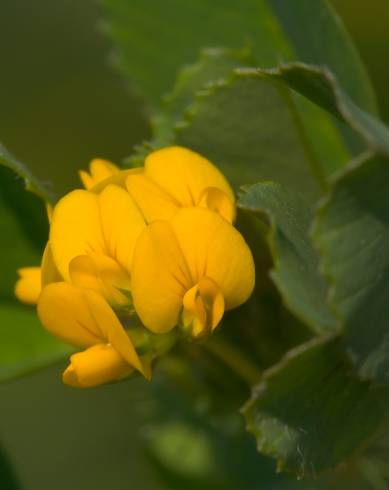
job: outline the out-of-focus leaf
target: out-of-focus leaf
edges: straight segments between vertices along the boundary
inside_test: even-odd
[[[256,436],[258,449],[263,453],[276,458],[280,470],[291,471],[299,476],[314,475],[323,470],[337,466],[363,446],[375,433],[383,419],[389,405],[389,393],[387,389],[375,387],[352,376],[351,367],[342,359],[336,340],[315,340],[301,346],[290,352],[279,364],[265,372],[261,382],[254,388],[251,400],[246,405],[243,410],[248,430]]]
[[[26,373],[30,371],[45,367],[63,358],[70,353],[72,349],[58,340],[47,332],[40,323],[34,309],[8,303],[0,303],[0,382]]]
[[[206,401],[207,388],[203,385],[196,395],[191,390],[191,379],[185,386],[177,385],[161,371],[154,376],[152,384],[148,388],[149,394],[146,407],[138,407],[145,418],[145,427],[143,432],[146,451],[155,468],[169,490],[183,489],[196,490],[200,488],[206,490],[235,490],[239,488],[246,490],[257,490],[258,484],[266,490],[285,490],[295,488],[295,482],[283,476],[274,474],[274,463],[256,452],[254,440],[244,430],[242,420],[237,413],[231,412],[216,416],[210,412]],[[184,364],[184,374],[189,368],[200,384],[204,383],[199,372],[193,366],[188,367],[187,360]],[[182,372],[180,379],[186,379]]]
[[[388,158],[368,155],[355,162],[352,167],[338,177],[328,198],[323,202],[319,211],[313,235],[321,252],[323,272],[327,275],[331,283],[330,300],[344,329],[344,345],[350,357],[357,367],[360,375],[365,378],[372,378],[384,383],[389,383],[389,326],[388,322],[389,308],[389,204],[388,196],[389,182],[389,163]]]
[[[244,187],[238,203],[240,208],[251,212],[258,219],[268,219],[270,223],[269,240],[274,263],[274,268],[271,275],[289,309],[315,331],[319,333],[331,331],[336,328],[336,321],[326,303],[327,285],[318,270],[319,258],[309,239],[309,229],[314,215],[309,205],[303,198],[287,188],[271,182],[267,182]]]
[[[4,451],[0,448],[0,488],[3,490],[22,490],[17,480],[15,473],[8,460]]]
[[[365,110],[375,111],[374,95],[361,62],[340,20],[332,11],[325,0],[300,0],[292,4],[277,0],[243,0],[238,5],[232,0],[222,0],[218,2],[191,0],[183,2],[179,0],[103,0],[107,16],[107,28],[117,49],[122,70],[135,85],[147,98],[152,105],[158,106],[161,96],[167,92],[171,86],[179,68],[184,64],[192,63],[196,59],[201,48],[217,46],[239,49],[246,43],[251,45],[257,65],[263,67],[276,66],[279,61],[298,60],[330,67],[337,75],[342,85]]]

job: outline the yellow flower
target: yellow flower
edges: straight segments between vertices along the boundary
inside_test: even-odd
[[[235,217],[235,200],[233,192],[225,178],[208,160],[189,150],[177,146],[152,152],[146,159],[144,168],[122,171],[109,162],[93,160],[89,172],[79,172],[87,190],[75,190],[61,199],[52,211],[49,238],[43,257],[41,270],[35,267],[35,284],[42,283],[42,292],[37,285],[32,301],[38,298],[38,314],[43,324],[50,332],[73,345],[86,350],[73,355],[63,377],[64,383],[79,387],[93,386],[124,377],[135,369],[150,379],[150,364],[153,358],[167,348],[175,334],[167,335],[177,324],[195,338],[204,337],[218,326],[225,311],[237,307],[248,299],[254,286],[254,266],[251,253],[244,239],[232,224]],[[27,273],[23,273],[25,283],[18,286],[17,291],[28,290]]]
[[[18,269],[19,278],[15,285],[14,293],[18,300],[23,303],[32,305],[37,303],[41,290],[41,267],[26,267]]]
[[[170,219],[182,207],[194,207],[198,206],[210,209],[219,213],[229,222],[233,222],[235,215],[235,199],[232,189],[223,175],[213,164],[199,154],[182,147],[167,147],[149,154],[146,158],[143,171],[127,173],[126,182],[127,189],[141,210],[148,223],[160,219]]]
[[[64,383],[77,387],[90,387],[127,376],[135,368],[144,375],[150,378],[150,372],[147,364],[142,362],[129,338],[116,315],[112,309],[100,294],[92,290],[80,288],[64,282],[58,282],[49,285],[43,289],[38,302],[38,314],[41,321],[49,331],[66,342],[86,350],[72,356],[70,364],[63,374]]]
[[[243,238],[237,230],[218,214],[206,209],[196,208],[187,208],[178,211],[170,221],[155,221],[148,226],[139,237],[135,248],[132,269],[132,293],[134,306],[140,318],[146,327],[156,333],[167,332],[180,322],[195,337],[203,336],[217,327],[225,311],[237,307],[248,299],[253,289],[255,277],[252,254]]]
[[[99,183],[114,175],[119,173],[120,169],[113,163],[106,160],[100,159],[93,159],[89,165],[89,172],[82,170],[79,171],[79,175],[84,187],[88,190],[95,186]]]

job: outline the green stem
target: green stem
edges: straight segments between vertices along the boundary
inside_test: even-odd
[[[213,336],[203,344],[210,352],[221,360],[226,364],[238,375],[250,385],[253,385],[257,383],[261,377],[262,373],[253,362],[247,359],[246,355],[230,343],[218,336]]]

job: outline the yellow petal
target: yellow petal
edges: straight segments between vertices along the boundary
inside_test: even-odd
[[[42,289],[49,284],[55,282],[59,282],[63,281],[63,277],[60,274],[56,266],[52,252],[51,246],[49,241],[45,248],[42,259],[41,272],[41,283]]]
[[[104,254],[106,250],[101,223],[98,197],[96,194],[82,190],[77,190],[68,194],[59,201],[54,210],[50,231],[50,237],[49,239],[55,263],[61,275],[67,280],[69,280],[69,263],[74,257],[87,254],[92,252]]]
[[[229,222],[232,223],[234,222],[236,212],[234,203],[225,192],[215,187],[207,187],[201,194],[199,199],[198,206],[206,208],[219,214]]]
[[[63,382],[73,387],[84,388],[97,386],[111,381],[115,381],[123,378],[127,376],[133,371],[132,367],[128,365],[111,345],[103,344],[98,344],[82,352],[72,355],[70,359],[70,364],[63,374]]]
[[[89,255],[82,255],[74,258],[70,263],[69,268],[71,281],[73,285],[86,289],[92,289],[98,292],[107,299],[108,303],[122,305],[128,304],[128,297],[119,290],[130,290],[130,277],[119,265],[115,260],[107,256],[93,253]]]
[[[183,311],[182,316],[183,326],[185,330],[195,337],[200,337],[206,335],[215,329],[218,325],[224,313],[224,298],[218,285],[212,280],[204,276],[197,284],[187,291],[183,299]]]
[[[120,172],[120,169],[116,165],[111,162],[101,159],[94,159],[90,162],[89,169],[89,173],[80,169],[79,175],[84,187],[88,190],[99,183],[108,178]]]
[[[20,277],[16,283],[14,292],[18,300],[26,304],[36,304],[38,300],[41,290],[41,267],[24,267],[17,270]]]
[[[144,216],[147,222],[164,219],[170,219],[177,211],[180,207],[180,203],[178,202],[165,191],[146,176],[139,173],[137,174],[132,174],[127,177],[126,184],[128,191],[129,192]]]
[[[184,294],[193,284],[188,268],[169,222],[163,221],[155,221],[148,226],[140,236],[135,248],[132,266],[132,279],[131,283],[134,306],[144,325],[154,333],[163,333],[169,331],[177,324],[182,306],[182,299]]]
[[[108,255],[117,260],[124,270],[130,273],[133,252],[136,241],[138,237],[146,225],[142,215],[130,195],[123,189],[117,186],[109,185],[99,194],[98,198],[100,210],[101,224]]]
[[[65,282],[58,282],[50,284],[43,289],[38,302],[38,315],[41,321],[47,330],[64,341],[76,346],[83,347],[88,347],[97,343],[101,343],[105,339],[104,335],[91,312],[83,290]]]
[[[253,290],[255,279],[254,263],[251,252],[243,237],[235,228],[219,215],[206,209],[200,208],[186,208],[179,211],[171,221],[173,229],[189,269],[191,276],[194,280],[193,285],[197,284],[204,276],[211,279],[219,286],[224,298],[226,309],[234,308],[247,300]]]
[[[180,147],[174,146],[158,150],[148,155],[145,161],[145,176],[149,178],[162,188],[184,207],[196,206],[199,203],[200,197],[205,188],[212,187],[218,188],[225,193],[232,202],[234,202],[234,195],[232,189],[223,175],[210,161],[198,154],[188,149]]]
[[[84,293],[87,300],[90,311],[96,323],[103,334],[104,338],[110,343],[126,362],[143,374],[145,374],[142,362],[137,353],[130,339],[116,315],[112,309],[102,296],[91,290],[85,290]]]

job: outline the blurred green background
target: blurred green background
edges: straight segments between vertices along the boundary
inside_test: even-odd
[[[93,0],[78,2],[70,0],[2,0],[0,10],[0,52],[3,68],[0,85],[0,132],[2,141],[17,157],[41,168],[43,163],[48,176],[53,168],[60,169],[70,165],[74,170],[72,179],[63,178],[59,191],[64,192],[77,181],[76,169],[84,167],[94,155],[117,160],[129,155],[132,146],[148,136],[147,118],[142,115],[139,101],[133,97],[110,63],[110,45],[102,34],[98,7]],[[123,489],[150,490],[164,488],[145,457],[139,431],[140,419],[139,409],[133,409],[148,402],[143,381],[137,380],[82,392],[65,387],[60,381],[61,365],[0,386],[0,441],[12,468],[17,468],[17,478],[22,490],[68,489],[81,490],[119,490]],[[377,92],[382,115],[389,123],[389,68],[385,63],[389,49],[389,4],[387,0],[370,0],[367,6],[365,0],[332,0],[352,35],[368,69]],[[0,466],[0,475],[13,470]]]

